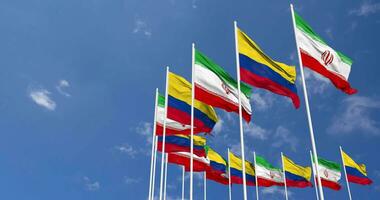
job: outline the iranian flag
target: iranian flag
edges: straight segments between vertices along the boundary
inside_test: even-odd
[[[191,130],[191,126],[186,124],[183,124],[174,120],[167,118],[166,119],[166,135],[181,134],[185,135],[189,135]],[[164,96],[159,94],[158,96],[157,109],[157,114],[156,131],[156,135],[162,136],[163,132],[163,126],[165,115],[165,98]],[[199,133],[195,127],[194,129],[194,133]]]
[[[306,21],[305,21],[296,13],[294,13],[295,22],[296,26],[295,31],[296,38],[299,48],[303,65],[329,79],[335,86],[337,88],[348,94],[354,94],[358,91],[351,87],[348,81],[349,75],[351,70],[352,60],[340,52],[335,50],[328,45],[320,36],[316,34]]]
[[[219,66],[210,59],[197,50],[195,50],[195,70],[194,74],[195,90],[195,98],[209,105],[223,109],[229,112],[234,112],[239,113],[239,109],[238,88],[237,82],[226,72]],[[251,88],[243,83],[241,83],[241,94],[242,114],[244,119],[248,122],[250,121],[252,112],[251,108],[250,101]]]
[[[262,186],[267,187],[278,185],[276,186],[283,186],[284,184],[284,179],[282,170],[274,167],[262,157],[258,156],[256,156],[255,171],[255,175],[257,176],[258,186]]]
[[[334,162],[319,158],[318,161],[319,166],[318,170],[321,180],[322,186],[327,187],[334,190],[339,190],[342,188],[341,187],[338,181],[340,180],[341,176],[341,168],[339,164]]]
[[[184,166],[185,167],[185,171],[190,171],[190,165],[191,153],[187,152],[174,152],[168,154],[168,162],[171,163]],[[210,161],[206,157],[198,156],[195,154],[193,154],[193,171],[196,172],[202,172],[208,170],[210,167]]]

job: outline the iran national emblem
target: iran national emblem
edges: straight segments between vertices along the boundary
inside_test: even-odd
[[[327,50],[323,52],[321,56],[321,58],[326,66],[327,65],[328,65],[332,63],[334,59],[334,55],[328,50]]]
[[[228,86],[223,83],[222,82],[222,87],[227,95],[228,94],[230,93],[230,88],[229,90]]]
[[[327,179],[329,175],[327,170],[325,168],[324,173],[324,174]]]

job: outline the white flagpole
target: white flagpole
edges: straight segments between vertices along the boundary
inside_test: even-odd
[[[155,151],[154,153],[155,147],[155,143],[156,127],[157,109],[158,93],[158,89],[157,87],[155,93],[155,97],[154,120],[153,127],[152,138],[152,142],[151,159],[150,171],[149,188],[149,195],[148,199],[151,199],[152,193],[152,188],[154,187],[152,182],[153,176],[153,165],[154,157]]]
[[[286,176],[285,169],[284,165],[283,152],[281,152],[281,156],[283,171],[283,178],[284,182],[285,196],[286,200],[288,200],[287,186],[286,181]]]
[[[185,166],[182,166],[182,200],[184,200],[184,196],[185,188],[184,190],[185,178]]]
[[[304,94],[304,98],[306,107],[308,122],[311,140],[313,153],[314,157],[316,158],[315,161],[317,168],[316,173],[318,181],[318,186],[321,199],[322,200],[324,200],[323,190],[322,188],[321,181],[318,168],[318,159],[317,152],[314,135],[312,121],[309,105],[308,97],[305,79],[304,78],[304,74],[302,61],[301,56],[299,51],[299,47],[298,42],[296,36],[296,27],[294,13],[293,6],[294,5],[290,4],[292,17],[293,23],[294,34],[295,38],[297,51],[299,62],[299,67],[300,69],[302,82]]]
[[[310,150],[310,156],[312,167],[313,174],[312,178],[314,181],[314,185],[316,194],[317,200],[319,200],[318,188],[317,183],[315,177],[315,172],[316,170],[314,165],[313,160],[312,152]]]
[[[204,200],[208,199],[207,198],[207,187],[206,183],[207,185],[206,171],[204,173]]]
[[[349,199],[352,200],[351,192],[348,180],[347,175],[345,164],[343,157],[342,147],[340,145],[339,149],[340,147],[340,151],[342,162],[345,175],[346,182],[349,196]]]
[[[152,186],[151,200],[155,199],[154,198],[155,188],[155,184],[156,168],[157,152],[157,144],[158,136],[155,136],[154,141],[155,146],[154,153],[153,168]]]
[[[230,159],[230,151],[228,147],[228,169],[229,185],[229,200],[232,200],[232,191],[231,178],[231,174]]]
[[[168,160],[168,155],[166,152],[165,155],[166,153],[165,158],[165,171],[164,186],[164,200],[166,200],[166,196],[168,195],[166,195],[167,183],[167,174]]]
[[[243,192],[244,200],[247,200],[247,195],[246,178],[245,159],[244,143],[243,126],[242,112],[241,101],[241,93],[240,86],[241,88],[240,79],[240,65],[238,47],[237,27],[237,23],[238,22],[234,21],[235,45],[236,63],[237,76],[238,90],[239,110],[239,115],[240,135],[241,151],[242,159],[242,163],[243,183]]]
[[[259,186],[256,170],[256,153],[254,152],[253,151],[254,155],[254,162],[255,176],[256,193],[256,200],[259,200],[259,193],[258,188],[259,190],[258,186]]]
[[[165,99],[165,108],[163,126],[163,138],[162,143],[161,162],[161,167],[160,186],[160,191],[159,200],[163,200],[163,191],[164,171],[164,167],[165,159],[164,161],[165,156],[165,152],[166,126],[167,111],[168,101],[168,85],[169,71],[169,67],[167,67],[166,70],[166,74]]]
[[[190,155],[190,196],[190,200],[193,200],[193,144],[194,126],[194,106],[195,90],[194,81],[194,77],[195,69],[194,71],[195,65],[194,67],[195,57],[195,45],[196,44],[192,43],[192,87],[191,112],[191,134]]]

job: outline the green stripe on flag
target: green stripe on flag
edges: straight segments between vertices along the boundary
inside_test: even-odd
[[[195,63],[207,69],[208,69],[214,73],[224,82],[236,88],[238,87],[237,82],[237,81],[233,79],[230,75],[214,62],[210,59],[204,55],[198,50],[195,50]],[[241,92],[248,98],[250,98],[251,94],[251,88],[247,85],[245,83],[241,82]]]
[[[260,156],[256,156],[256,164],[261,166],[267,169],[273,170],[276,171],[281,171],[281,169],[277,168],[276,168],[273,166],[262,157]]]
[[[165,97],[163,95],[159,94],[158,95],[158,102],[157,102],[159,107],[165,107]]]
[[[329,46],[318,34],[314,32],[314,31],[308,23],[301,17],[295,12],[294,11],[296,23],[297,28],[309,35],[312,39],[316,40],[321,43],[327,46]],[[340,52],[335,50],[342,61],[351,66],[352,64],[352,59]]]
[[[330,161],[320,158],[318,158],[318,164],[321,165],[325,166],[325,167],[335,171],[339,171],[340,173],[341,169],[341,166],[337,163]]]

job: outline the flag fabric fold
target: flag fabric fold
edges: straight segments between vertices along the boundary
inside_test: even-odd
[[[238,85],[236,81],[222,68],[214,62],[199,51],[195,49],[195,71],[194,75],[195,89],[195,98],[209,105],[223,109],[229,112],[234,112],[239,113]],[[248,122],[250,121],[252,113],[250,102],[251,88],[245,84],[241,84],[241,92],[242,114],[244,119]]]
[[[187,152],[174,152],[168,154],[168,162],[174,164],[181,165],[185,167],[185,171],[190,171],[190,161],[191,153]],[[193,154],[193,171],[196,172],[203,172],[207,170],[208,170],[210,164],[209,160],[205,157],[201,156],[197,156],[196,154]]]
[[[285,173],[286,183],[287,187],[296,187],[301,188],[308,187],[312,187],[312,185],[310,181],[311,175],[311,168],[309,167],[304,167],[296,164],[286,156],[283,156],[284,169]]]
[[[168,108],[167,117],[178,122],[185,124],[190,124],[191,120],[192,87],[190,83],[182,77],[171,72],[169,72],[168,97]],[[211,132],[218,119],[214,109],[210,106],[197,100],[194,100],[194,126],[195,132],[204,132],[208,133]]]
[[[190,152],[191,144],[191,137],[187,135],[167,135],[165,139],[165,151],[166,153],[179,152]],[[206,156],[205,147],[206,143],[206,139],[205,138],[200,136],[194,135],[193,138],[193,150],[194,154],[198,156],[204,157]],[[158,151],[162,151],[162,146],[163,136],[158,136],[157,149]]]
[[[255,171],[257,177],[258,185],[259,186],[267,187],[276,186],[283,186],[284,184],[284,180],[282,170],[274,167],[262,157],[260,156],[256,156],[256,160]]]
[[[368,185],[372,184],[372,180],[368,178],[366,168],[367,167],[363,164],[358,164],[349,156],[343,151],[342,152],[343,162],[345,166],[344,166],[346,170],[347,176],[348,181],[354,183],[362,185]]]
[[[230,171],[231,177],[231,183],[238,184],[243,184],[243,180],[242,163],[242,159],[236,156],[231,152],[230,153],[230,164],[229,162],[231,173]],[[247,161],[245,161],[246,180],[246,184],[249,186],[255,186],[255,172],[253,164]]]
[[[351,87],[350,83],[348,82],[348,78],[351,70],[352,60],[341,52],[337,51],[332,48],[318,35],[314,31],[309,24],[296,13],[294,15],[296,26],[295,30],[296,38],[299,48],[303,65],[325,77],[329,79],[335,86],[337,88],[348,94],[354,94],[358,91]]]
[[[300,101],[297,93],[297,89],[295,84],[296,76],[296,70],[294,66],[289,66],[283,63],[277,62],[273,60],[263,52],[257,44],[247,35],[239,29],[237,29],[237,36],[238,48],[240,67],[240,71],[241,81],[249,84],[253,86],[265,89],[277,94],[289,97],[292,101],[294,106],[298,109],[300,105]]]

